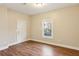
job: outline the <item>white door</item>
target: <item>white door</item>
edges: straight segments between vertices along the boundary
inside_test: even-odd
[[[17,42],[20,43],[26,40],[26,20],[18,20],[17,23]]]

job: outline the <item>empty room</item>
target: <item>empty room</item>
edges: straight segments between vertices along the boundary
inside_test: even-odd
[[[79,56],[79,4],[77,3],[0,3],[0,56]]]

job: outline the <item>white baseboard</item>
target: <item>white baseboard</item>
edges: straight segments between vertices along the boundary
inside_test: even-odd
[[[26,41],[27,41],[29,40],[25,40],[20,42],[15,42],[8,45],[8,46],[12,46],[17,44],[22,43]]]
[[[3,47],[0,47],[0,50],[3,50],[9,48],[11,46],[24,42],[29,40],[24,40],[26,41],[19,42],[15,42]]]
[[[5,47],[0,47],[0,50],[3,50],[8,48],[10,46],[3,46]]]
[[[18,42],[15,42],[10,44],[7,46],[12,46],[18,44]]]
[[[54,43],[51,43],[44,41],[32,39],[29,40],[40,42],[49,44],[57,46],[63,47],[76,50],[79,50],[79,47],[75,47],[66,45]]]
[[[32,39],[28,39],[30,40],[40,42],[49,44],[58,46],[67,48],[77,50],[79,50],[79,47],[74,47],[66,45],[54,43],[51,43],[44,41]],[[12,43],[7,46],[1,47],[0,46],[0,50],[3,50],[9,48],[9,46],[10,46],[21,43],[29,40],[25,40],[25,41]]]

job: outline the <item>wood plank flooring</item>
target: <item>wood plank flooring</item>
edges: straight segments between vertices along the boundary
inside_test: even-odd
[[[79,51],[74,50],[60,47],[50,45],[42,43],[31,41],[27,41],[29,42],[24,42],[10,47],[7,49],[0,51],[0,56],[79,56]]]

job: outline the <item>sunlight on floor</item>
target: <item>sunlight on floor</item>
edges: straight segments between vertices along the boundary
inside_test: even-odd
[[[47,46],[43,46],[42,51],[44,52],[42,54],[45,56],[49,56],[53,55],[53,51],[54,52],[52,48]]]

